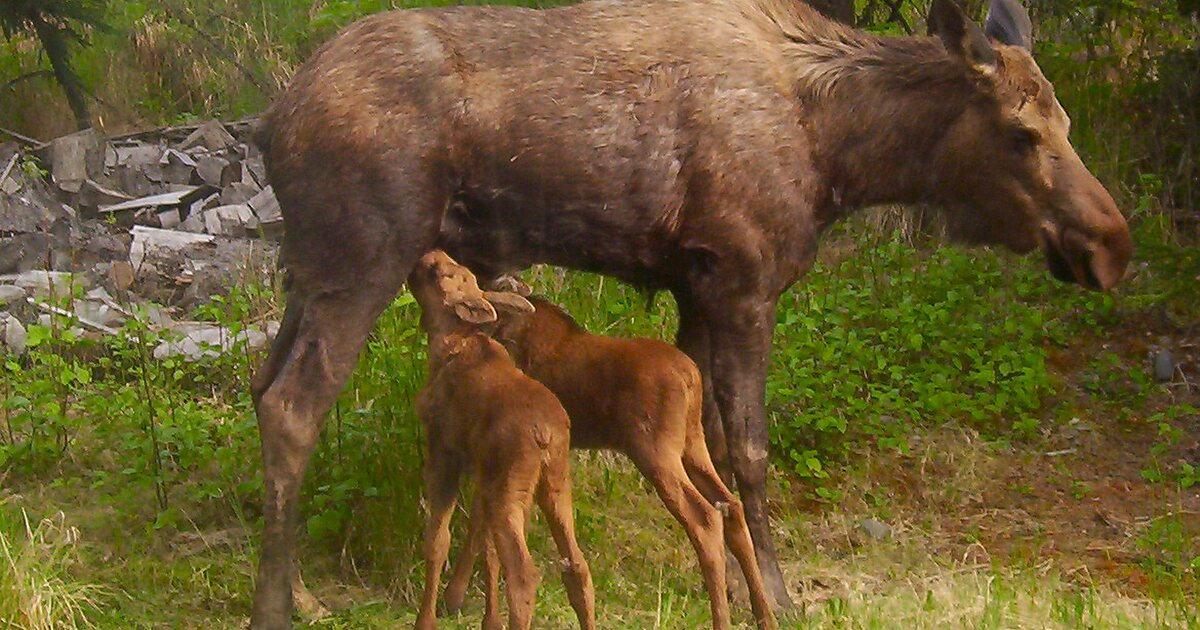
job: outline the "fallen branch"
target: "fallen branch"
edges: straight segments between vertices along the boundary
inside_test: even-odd
[[[33,146],[35,149],[39,149],[49,145],[49,143],[40,141],[36,139],[21,134],[6,128],[0,127],[0,132],[26,144]]]

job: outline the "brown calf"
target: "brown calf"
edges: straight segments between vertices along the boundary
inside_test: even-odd
[[[430,375],[415,404],[429,441],[425,477],[429,516],[425,539],[426,582],[416,629],[434,629],[438,582],[449,548],[449,520],[456,501],[461,471],[469,466],[474,468],[477,500],[472,524],[488,542],[489,570],[484,628],[499,628],[496,563],[491,556],[496,553],[505,572],[510,629],[530,628],[538,574],[526,546],[524,529],[532,501],[537,500],[564,560],[564,582],[582,629],[594,629],[594,597],[590,572],[574,536],[569,466],[569,418],[559,402],[547,388],[520,372],[502,345],[476,330],[478,325],[496,320],[494,305],[532,309],[520,296],[480,291],[471,273],[438,250],[421,258],[409,279],[410,287],[422,309],[421,323],[429,336]]]
[[[725,486],[714,467],[705,443],[702,421],[702,381],[696,364],[677,348],[653,339],[625,339],[589,334],[564,311],[544,298],[530,297],[535,312],[503,312],[492,336],[506,345],[520,369],[551,389],[571,415],[571,448],[612,449],[626,454],[654,487],[667,508],[683,526],[696,550],[709,597],[714,629],[730,628],[723,539],[736,557],[746,581],[759,628],[777,627],[764,587],[740,501]],[[469,579],[477,545],[470,543],[457,562],[445,595],[449,609],[459,607]]]

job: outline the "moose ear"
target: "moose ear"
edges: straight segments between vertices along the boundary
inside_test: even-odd
[[[514,292],[504,292],[484,291],[484,297],[499,311],[504,311],[516,313],[531,313],[535,311],[534,305],[524,297]]]
[[[1033,38],[1032,33],[1032,23],[1026,8],[1017,0],[991,0],[984,28],[985,34],[992,39],[1002,44],[1023,47],[1028,50],[1032,51]]]
[[[497,314],[491,303],[482,297],[468,297],[454,302],[453,307],[456,316],[464,322],[471,324],[483,324],[497,321]]]
[[[996,55],[982,29],[965,15],[959,6],[952,0],[933,0],[927,22],[929,34],[938,36],[949,54],[983,74],[991,74],[998,68]]]

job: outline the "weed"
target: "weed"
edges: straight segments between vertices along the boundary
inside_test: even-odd
[[[107,595],[106,589],[71,579],[69,570],[79,536],[78,530],[65,524],[65,517],[61,512],[52,518],[43,519],[34,526],[24,509],[16,509],[10,504],[0,502],[0,625],[27,630],[54,630],[92,627],[89,617]]]

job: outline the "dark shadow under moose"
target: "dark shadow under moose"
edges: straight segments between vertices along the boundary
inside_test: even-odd
[[[264,531],[252,618],[254,628],[288,628],[292,607],[290,580],[302,478],[325,419],[381,310],[392,300],[420,256],[437,246],[484,277],[542,262],[612,275],[642,286],[672,291],[681,311],[677,344],[694,359],[704,376],[706,434],[718,471],[740,493],[766,588],[778,606],[790,603],[770,532],[766,483],[768,447],[764,392],[777,298],[811,267],[823,229],[855,209],[882,203],[921,203],[941,208],[954,238],[1026,252],[1040,248],[1054,277],[1093,289],[1107,289],[1122,279],[1132,252],[1128,227],[1110,195],[1085,167],[1067,139],[1069,119],[1031,56],[1029,19],[1016,0],[993,0],[987,25],[978,27],[950,0],[933,0],[929,21],[932,37],[880,37],[828,20],[798,0],[629,0],[584,3],[550,10],[468,6],[383,13],[358,21],[318,49],[264,116],[258,139],[286,221],[282,260],[290,272],[286,311],[278,337],[253,383],[265,465]]]

